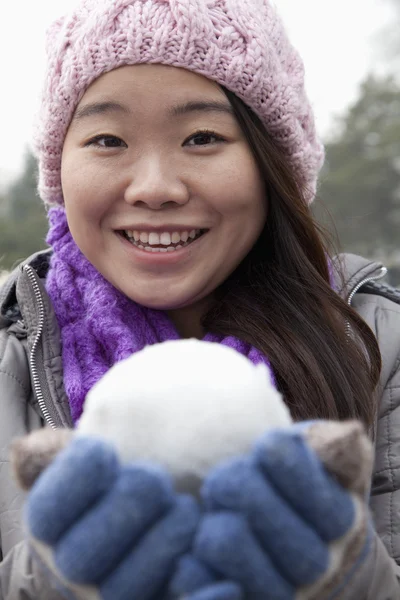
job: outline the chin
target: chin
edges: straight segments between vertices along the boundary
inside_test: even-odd
[[[161,297],[154,297],[156,296],[148,297],[140,297],[136,294],[131,294],[126,291],[120,290],[125,294],[133,301],[141,306],[146,308],[155,310],[168,311],[183,308],[191,305],[194,301],[171,298],[171,299],[166,298],[165,295]]]
[[[141,306],[151,309],[158,310],[168,312],[166,311],[171,311],[185,308],[191,306],[193,303],[189,301],[188,302],[168,301],[164,299],[157,302],[157,301],[152,300],[140,302]]]
[[[196,304],[204,298],[207,294],[202,293],[197,287],[194,293],[188,290],[184,294],[185,290],[171,289],[166,291],[166,286],[154,286],[154,289],[150,286],[139,286],[142,289],[134,288],[129,281],[129,285],[121,285],[117,287],[123,294],[139,305],[149,309],[165,311],[170,311],[187,308]]]

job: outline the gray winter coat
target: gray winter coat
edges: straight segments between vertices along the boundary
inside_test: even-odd
[[[9,444],[12,439],[48,424],[52,427],[72,426],[67,398],[64,390],[59,331],[53,310],[43,284],[48,269],[49,251],[34,256],[15,271],[0,292],[0,537],[2,560],[0,567],[0,600],[31,600],[60,599],[58,593],[43,579],[29,553],[21,526],[21,511],[25,497],[13,481],[9,460]],[[356,600],[400,600],[400,297],[400,293],[375,283],[386,273],[382,266],[352,255],[345,255],[343,259],[346,273],[346,284],[343,294],[368,324],[377,337],[383,360],[380,400],[376,424],[376,460],[371,489],[371,508],[377,532],[374,542],[374,549],[365,565],[347,587],[341,598]]]

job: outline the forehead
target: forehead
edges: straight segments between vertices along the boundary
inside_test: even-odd
[[[140,108],[154,110],[173,105],[174,103],[195,100],[212,100],[227,101],[224,93],[217,83],[197,74],[182,68],[153,64],[142,64],[122,67],[104,74],[95,81],[88,89],[79,103],[78,108],[89,103],[108,100],[117,102],[127,106],[135,106],[136,110]]]
[[[141,65],[127,66],[105,73],[90,86],[76,108],[68,132],[85,132],[93,127],[105,123],[135,123],[135,127],[147,127],[159,132],[174,127],[177,122],[188,119],[200,118],[206,114],[220,125],[223,121],[230,125],[237,124],[233,108],[219,84],[193,72],[171,66],[145,64]]]

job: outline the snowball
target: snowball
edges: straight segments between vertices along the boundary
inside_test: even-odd
[[[272,383],[268,368],[262,364],[255,366],[247,358],[231,348],[220,344],[191,339],[166,342],[150,346],[115,365],[92,389],[87,396],[83,414],[78,424],[78,433],[99,435],[114,443],[123,461],[144,461],[158,464],[167,469],[175,480],[177,489],[195,492],[210,468],[223,460],[250,451],[255,440],[270,427],[285,427],[291,423],[290,412]]]

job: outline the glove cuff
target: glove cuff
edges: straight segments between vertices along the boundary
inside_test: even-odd
[[[359,496],[352,494],[355,510],[355,519],[353,527],[341,538],[329,545],[330,555],[330,559],[329,566],[323,577],[313,584],[299,589],[296,595],[296,600],[320,600],[322,597],[327,599],[334,598],[339,600],[341,596],[341,589],[345,588],[355,573],[367,557],[371,547],[372,533],[371,523],[368,509],[365,504]]]
[[[58,570],[55,564],[53,553],[51,547],[41,542],[35,538],[29,536],[29,546],[33,557],[37,562],[44,573],[53,584],[54,588],[67,600],[102,600],[96,587],[84,585],[78,585],[66,580]]]

